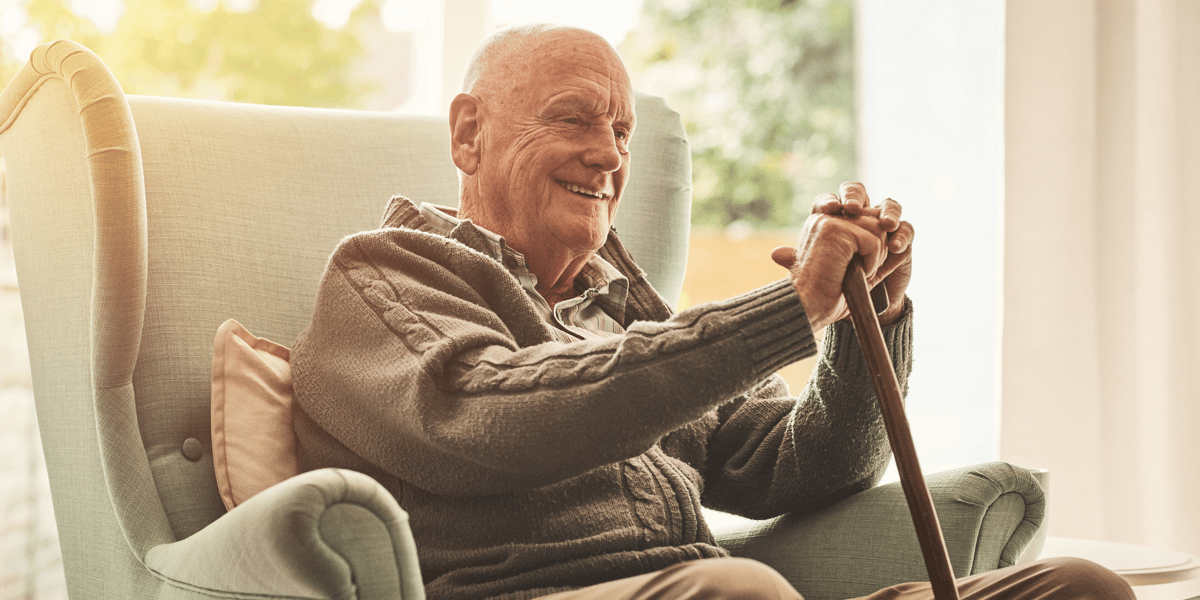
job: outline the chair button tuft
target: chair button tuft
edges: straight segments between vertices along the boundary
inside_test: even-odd
[[[183,455],[189,460],[193,462],[199,461],[203,454],[201,442],[195,438],[188,438],[183,442],[182,449]]]

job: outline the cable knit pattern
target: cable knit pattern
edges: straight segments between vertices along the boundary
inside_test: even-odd
[[[430,598],[527,598],[660,569],[681,561],[726,555],[713,541],[700,511],[701,504],[757,518],[816,508],[875,485],[888,460],[886,435],[852,330],[840,324],[826,332],[822,361],[806,389],[795,398],[773,371],[817,351],[805,314],[789,283],[784,280],[727,301],[702,305],[674,315],[647,282],[614,233],[600,253],[632,282],[621,336],[565,344],[556,340],[518,283],[496,259],[480,251],[478,230],[467,220],[445,236],[432,233],[413,204],[400,197],[388,208],[384,228],[347,237],[335,251],[321,282],[312,323],[294,345],[292,355],[301,468],[333,466],[359,470],[379,480],[409,513]],[[910,318],[884,332],[903,382],[909,371]]]

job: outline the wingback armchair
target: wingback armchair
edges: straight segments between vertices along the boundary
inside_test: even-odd
[[[373,480],[355,472],[327,470],[297,475],[226,511],[214,480],[209,408],[213,334],[225,319],[236,318],[258,334],[288,344],[309,321],[319,274],[339,238],[377,226],[388,197],[398,192],[420,201],[456,205],[457,174],[449,158],[446,120],[385,113],[264,106],[127,95],[96,54],[70,41],[40,46],[0,97],[0,146],[7,172],[7,194],[39,421],[69,592],[75,598],[423,598],[420,567],[403,508]],[[766,561],[790,576],[809,599],[848,597],[926,575],[899,485],[872,489],[818,513],[749,524],[719,538],[732,552]],[[682,288],[690,208],[690,157],[680,118],[657,97],[639,95],[634,170],[616,225],[654,285],[673,302]],[[1000,462],[929,476],[956,572],[965,575],[1015,563],[1040,525],[1045,497],[1026,471]]]

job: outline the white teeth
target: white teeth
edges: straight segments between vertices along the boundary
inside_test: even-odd
[[[583,188],[576,184],[568,182],[560,182],[560,185],[569,191],[586,195],[597,198],[602,198],[606,197],[605,194],[598,192],[594,192]]]

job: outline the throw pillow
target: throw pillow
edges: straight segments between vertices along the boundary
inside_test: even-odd
[[[292,423],[292,384],[289,349],[272,341],[256,337],[235,320],[229,319],[219,327],[215,338],[211,394],[211,426],[214,464],[219,491],[226,508],[230,510],[255,494],[297,473],[296,441]]]

